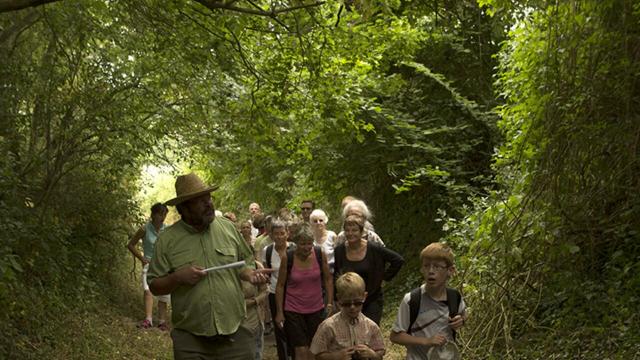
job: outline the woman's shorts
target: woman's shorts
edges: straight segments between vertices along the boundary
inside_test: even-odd
[[[149,266],[149,264],[147,264],[143,266],[141,277],[144,291],[150,291],[147,281],[147,274]],[[166,303],[170,303],[170,295],[166,294],[168,295],[164,295],[154,296],[158,301]]]
[[[284,314],[285,318],[284,329],[291,347],[299,347],[310,346],[312,340],[319,325],[324,319],[323,315],[324,309],[317,312],[309,314],[303,314],[285,311]]]

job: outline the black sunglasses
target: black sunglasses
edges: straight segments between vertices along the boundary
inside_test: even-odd
[[[352,301],[348,301],[340,302],[340,305],[343,307],[349,307],[354,306],[358,307],[363,305],[365,301],[361,300],[354,300]]]
[[[309,211],[313,209],[309,207],[308,207],[301,207],[301,210],[304,210]]]

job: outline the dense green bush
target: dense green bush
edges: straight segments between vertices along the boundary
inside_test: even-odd
[[[613,352],[622,359],[638,351],[639,230],[639,117],[638,113],[640,6],[628,0],[544,2],[496,0],[468,1],[363,1],[351,6],[333,2],[267,17],[210,11],[192,0],[116,2],[66,0],[0,17],[0,151],[7,155],[0,159],[0,294],[1,351],[19,358],[36,348],[35,356],[56,348],[54,307],[67,316],[76,304],[99,298],[121,285],[125,236],[139,215],[133,197],[143,161],[173,165],[173,159],[199,170],[223,187],[215,194],[218,207],[246,213],[246,204],[256,200],[269,210],[285,206],[295,208],[303,198],[314,198],[331,216],[337,231],[340,198],[348,194],[363,197],[375,213],[374,225],[389,246],[403,253],[408,261],[397,282],[388,286],[389,304],[419,282],[417,253],[427,243],[445,237],[458,253],[459,276],[453,282],[464,290],[474,319],[460,335],[466,358],[591,358]]]
[[[499,109],[501,119],[500,126],[508,139],[495,156],[498,190],[478,199],[462,221],[450,221],[448,239],[461,254],[462,277],[471,306],[477,309],[476,322],[466,340],[474,354],[499,352],[514,358],[536,358],[547,352],[559,358],[591,358],[607,354],[625,358],[637,352],[639,317],[634,313],[640,303],[638,295],[640,248],[638,240],[640,199],[638,189],[640,114],[631,104],[639,102],[638,76],[640,61],[635,50],[639,45],[638,11],[627,1],[595,1],[591,2],[567,2],[537,9],[514,28],[500,55],[499,91],[507,103]]]

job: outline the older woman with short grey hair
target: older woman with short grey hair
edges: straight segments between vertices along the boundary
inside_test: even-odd
[[[363,237],[364,240],[383,246],[386,246],[379,235],[374,230],[374,226],[369,222],[372,218],[372,213],[362,199],[354,199],[347,202],[343,208],[342,216],[343,220],[352,215],[362,218],[364,222]],[[341,231],[336,240],[335,247],[343,243],[347,240],[343,231]]]
[[[333,272],[334,258],[334,244],[337,237],[336,233],[330,230],[327,230],[328,217],[322,209],[314,209],[309,218],[314,237],[314,245],[320,246],[327,257],[329,267],[331,272]]]

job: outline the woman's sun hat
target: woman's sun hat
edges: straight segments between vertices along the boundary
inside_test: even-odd
[[[204,194],[212,192],[219,188],[219,186],[208,186],[194,173],[178,176],[175,183],[176,197],[165,202],[166,205],[174,206],[188,200]]]

